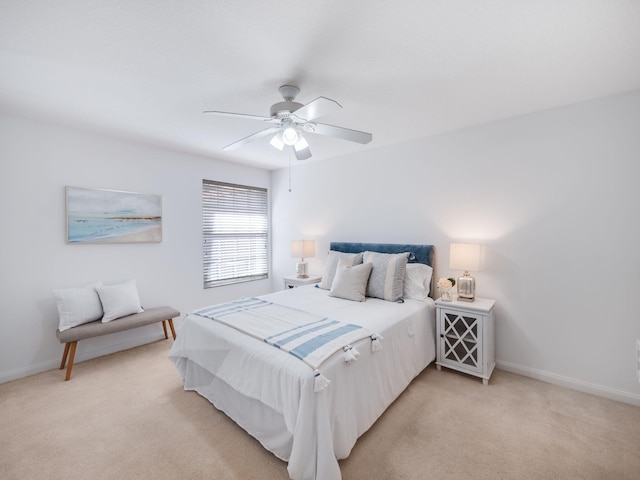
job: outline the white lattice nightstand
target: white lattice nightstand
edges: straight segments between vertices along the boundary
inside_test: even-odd
[[[300,286],[313,284],[321,282],[321,276],[315,276],[311,275],[306,278],[300,278],[295,275],[283,277],[284,285],[285,289],[295,288]]]
[[[436,364],[438,371],[443,366],[483,378],[483,384],[487,385],[495,366],[495,336],[493,308],[495,304],[494,300],[476,297],[474,302],[457,301],[445,302],[440,299],[436,300],[437,354]]]

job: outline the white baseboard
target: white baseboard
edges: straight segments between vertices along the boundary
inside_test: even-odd
[[[56,360],[50,360],[45,362],[14,370],[5,372],[0,372],[0,384],[19,379],[56,368],[59,368],[60,359]]]
[[[162,332],[157,334],[149,335],[98,347],[90,350],[77,353],[74,360],[74,365],[83,361],[136,347],[159,340],[164,339]],[[0,372],[0,384],[39,373],[59,368],[61,359],[61,355],[60,358],[51,360],[37,364],[7,372]],[[60,355],[63,354],[61,349]],[[63,374],[60,378],[64,378]]]
[[[503,361],[496,361],[496,367],[503,370],[568,388],[590,394],[633,405],[640,406],[640,395],[586,382],[563,376]]]

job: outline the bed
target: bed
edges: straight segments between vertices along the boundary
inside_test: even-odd
[[[281,291],[251,299],[201,309],[186,316],[169,356],[182,376],[185,389],[197,392],[226,414],[276,456],[288,463],[289,476],[295,480],[341,480],[338,460],[348,457],[358,438],[371,427],[384,411],[422,370],[435,359],[435,305],[430,295],[433,249],[430,245],[345,243],[332,242],[322,283]],[[362,330],[363,335],[349,339],[349,344],[318,359],[321,363],[315,365],[297,358],[293,351],[236,327],[234,315],[252,315],[254,310],[238,311],[227,318],[210,312],[228,311],[227,306],[244,305],[248,302],[274,312],[284,312],[284,318],[300,310],[300,317],[319,318]],[[386,261],[395,262],[399,254],[407,257],[405,269],[392,265],[403,274],[402,299],[374,298],[374,272],[381,278],[381,264],[391,272]],[[368,279],[365,302],[342,298],[340,292],[334,292],[347,275],[361,275],[372,264]],[[367,252],[361,264],[356,259],[363,252]],[[256,321],[258,328],[269,323]],[[334,284],[327,289],[329,280]]]

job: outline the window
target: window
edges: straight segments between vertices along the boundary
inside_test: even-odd
[[[203,264],[204,288],[212,287],[268,278],[268,232],[267,189],[203,180],[202,198],[203,202]]]

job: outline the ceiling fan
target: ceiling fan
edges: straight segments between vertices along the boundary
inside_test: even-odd
[[[233,150],[255,140],[273,135],[269,143],[280,151],[286,146],[292,146],[297,160],[304,160],[311,157],[311,151],[303,133],[312,133],[339,138],[363,144],[369,143],[372,139],[372,134],[346,128],[315,122],[315,119],[333,112],[343,107],[338,102],[321,96],[304,105],[294,101],[296,96],[299,92],[299,88],[291,85],[284,85],[278,88],[284,100],[271,106],[269,117],[256,115],[217,111],[204,111],[205,114],[220,115],[257,120],[274,125],[223,147],[225,151]]]

